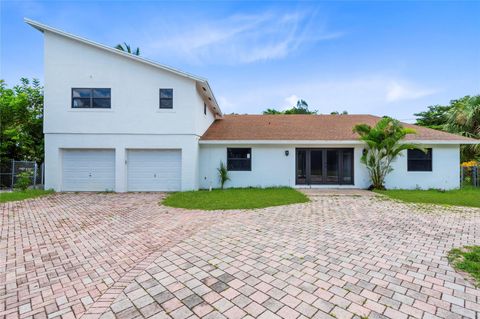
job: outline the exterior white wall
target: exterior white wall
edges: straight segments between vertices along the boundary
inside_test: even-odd
[[[282,186],[299,187],[311,187],[308,185],[295,185],[295,152],[296,148],[354,148],[354,185],[342,185],[337,187],[348,188],[366,188],[370,185],[367,171],[359,161],[363,147],[360,145],[334,145],[330,144],[306,145],[264,145],[246,144],[224,145],[200,144],[200,188],[204,189],[208,189],[209,187],[216,188],[220,186],[217,169],[222,161],[227,164],[227,147],[247,147],[252,149],[252,171],[234,171],[228,172],[231,180],[226,183],[225,187],[247,187],[251,186],[256,187]],[[311,188],[330,188],[337,186],[327,185],[312,185]],[[285,150],[289,150],[289,155],[285,156]]]
[[[45,188],[58,191],[62,191],[62,149],[115,149],[115,191],[124,193],[127,189],[127,169],[126,154],[128,149],[181,149],[182,155],[182,161],[181,172],[182,178],[181,189],[182,191],[198,189],[198,138],[194,136],[171,136],[145,135],[129,135],[107,134],[100,135],[94,134],[45,134],[45,168],[46,172],[45,179]]]
[[[252,171],[233,171],[229,172],[231,180],[226,183],[225,187],[265,187],[274,186],[311,187],[307,185],[295,185],[295,148],[354,148],[354,185],[312,185],[311,188],[330,188],[334,187],[349,188],[367,188],[371,185],[367,169],[360,161],[363,149],[362,145],[329,144],[305,145],[268,145],[242,144],[226,145],[200,144],[200,180],[199,185],[201,189],[216,188],[220,186],[217,170],[222,160],[226,165],[227,157],[227,147],[248,147],[252,149]],[[431,145],[425,147],[432,147],[432,172],[407,172],[407,154],[398,158],[393,164],[394,170],[386,177],[386,188],[413,189],[418,188],[427,189],[431,188],[446,189],[459,188],[459,168],[460,162],[458,145]],[[289,150],[289,157],[285,156],[285,150]]]
[[[200,97],[194,80],[97,48],[45,31],[45,133],[84,133],[159,134],[191,134],[202,135],[213,119],[211,112],[207,117],[203,113],[203,101]],[[71,88],[111,88],[111,109],[71,109]],[[159,88],[173,88],[173,109],[159,109]]]
[[[196,104],[200,105],[200,107],[197,107],[193,108],[194,113],[195,112],[194,116],[195,120],[195,132],[197,132],[197,134],[201,136],[208,129],[210,125],[214,122],[215,118],[214,114],[211,112],[210,108],[207,107],[207,114],[204,113],[204,102],[202,98],[198,93],[196,96]]]
[[[385,186],[389,189],[454,189],[460,187],[460,149],[459,145],[423,145],[427,148],[432,148],[432,172],[409,172],[407,169],[407,157],[406,152],[393,163],[393,171],[387,176]]]
[[[182,149],[182,190],[198,189],[199,150],[198,139],[215,119],[210,109],[204,115],[204,102],[198,91],[194,80],[70,39],[45,31],[44,35],[45,39],[45,107],[44,122],[45,144],[45,187],[61,191],[62,171],[61,151],[65,148],[97,148],[114,149],[116,166],[115,173],[115,191],[121,192],[126,191],[126,149]],[[71,88],[111,88],[111,109],[71,109]],[[159,88],[173,88],[173,109],[159,110]]]

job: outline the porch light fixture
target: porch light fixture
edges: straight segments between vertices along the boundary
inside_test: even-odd
[[[285,156],[289,156],[289,150],[285,150]]]

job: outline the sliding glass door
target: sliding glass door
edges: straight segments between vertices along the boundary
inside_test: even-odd
[[[330,184],[335,185],[354,184],[353,173],[353,149],[325,148],[313,148],[309,149],[296,149],[296,184],[301,185]]]

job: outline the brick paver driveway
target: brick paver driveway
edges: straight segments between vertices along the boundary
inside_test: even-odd
[[[480,318],[480,291],[448,265],[445,254],[451,247],[480,244],[480,210],[408,205],[359,194],[342,195],[311,192],[311,203],[249,211],[217,212],[186,211],[158,206],[159,194],[63,194],[2,206],[0,297],[0,316],[24,317],[71,316],[95,317],[210,318],[331,318],[374,317],[395,318]]]

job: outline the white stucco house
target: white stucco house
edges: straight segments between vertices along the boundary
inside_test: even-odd
[[[368,115],[228,115],[222,113],[207,80],[64,32],[26,18],[26,22],[44,34],[45,102],[44,126],[45,140],[45,187],[61,191],[166,191],[193,190],[219,186],[217,170],[221,161],[227,165],[231,178],[226,187],[266,186],[367,188],[370,184],[367,171],[360,160],[364,145],[352,131],[353,126],[360,123],[375,124],[380,118]],[[459,187],[460,145],[479,142],[468,138],[415,126],[418,133],[407,138],[428,148],[428,153],[408,151],[394,163],[394,170],[388,177],[386,183],[387,188],[433,188],[450,189]]]

